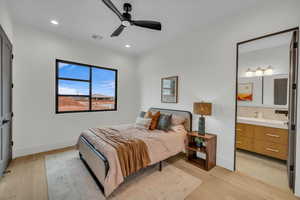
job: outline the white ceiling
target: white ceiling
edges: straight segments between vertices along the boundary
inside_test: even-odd
[[[110,38],[111,33],[121,24],[118,17],[103,4],[101,0],[9,0],[13,18],[17,21],[34,26],[47,31],[51,31],[75,39],[87,41],[91,42],[114,49],[128,52],[134,55],[139,55],[174,39],[178,36],[198,28],[210,22],[252,6],[262,0],[111,0],[121,10],[123,3],[130,2],[133,6],[132,14],[134,19],[141,20],[156,20],[162,22],[162,32],[131,26],[124,31],[120,37]],[[90,37],[94,34],[98,34],[104,37],[102,40],[94,40]],[[53,19],[59,20],[60,25],[56,27],[48,23]],[[132,47],[128,49],[124,47],[129,43]]]
[[[277,47],[286,45],[286,46],[290,45],[292,38],[292,32],[288,32],[286,33],[285,33],[269,37],[258,40],[257,40],[243,44],[239,46],[239,52],[242,53],[246,53],[259,50]]]

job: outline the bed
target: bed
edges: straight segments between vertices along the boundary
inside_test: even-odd
[[[120,184],[126,180],[126,178],[119,164],[118,155],[109,144],[104,143],[100,138],[94,138],[97,134],[90,133],[99,129],[90,129],[83,132],[79,138],[77,146],[79,151],[79,156],[106,197],[110,195]],[[185,121],[183,125],[184,130],[173,130],[166,132],[158,130],[151,131],[133,128],[132,125],[125,125],[113,126],[108,130],[114,131],[118,131],[125,135],[138,135],[146,145],[148,149],[150,161],[148,162],[147,166],[158,164],[160,172],[162,169],[162,161],[183,151],[184,151],[186,136],[187,131],[191,131],[192,127],[192,114],[188,111],[175,110],[156,108],[150,108],[149,111],[155,112],[159,111],[164,114],[171,114],[184,117]]]

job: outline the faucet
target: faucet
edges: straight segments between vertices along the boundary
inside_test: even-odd
[[[263,118],[263,114],[264,113],[260,112],[257,111],[253,113],[255,114],[254,118]]]

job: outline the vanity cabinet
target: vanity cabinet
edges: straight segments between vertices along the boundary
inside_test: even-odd
[[[266,127],[262,126],[248,124],[238,123],[236,127],[236,148],[245,150],[272,157],[277,158],[283,160],[287,160],[288,150],[288,130],[284,129]]]

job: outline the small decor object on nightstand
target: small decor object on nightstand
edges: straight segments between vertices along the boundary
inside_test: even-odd
[[[196,137],[195,136],[194,141],[197,147],[202,148],[203,146],[204,140],[202,138]]]
[[[194,105],[194,114],[201,115],[201,117],[199,119],[198,130],[198,134],[206,135],[205,134],[205,120],[204,115],[206,116],[210,116],[212,112],[212,105],[211,103],[201,102],[195,102]]]

